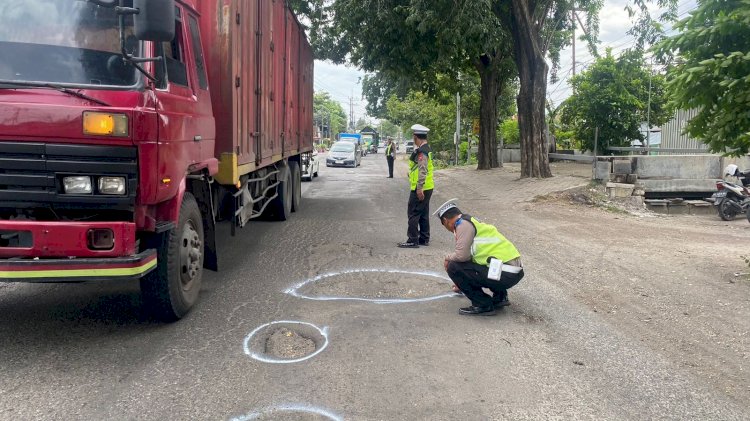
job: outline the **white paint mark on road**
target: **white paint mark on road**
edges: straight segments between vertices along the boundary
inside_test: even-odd
[[[299,321],[275,321],[261,325],[248,334],[243,343],[244,353],[254,359],[262,362],[269,363],[284,364],[300,362],[307,360],[315,356],[324,350],[328,345],[328,327],[321,328],[313,324]],[[280,324],[289,325],[302,325],[310,327],[318,331],[323,339],[322,345],[315,347],[318,348],[314,352],[307,356],[295,359],[287,359],[271,358],[263,355],[251,350],[250,344],[252,340],[258,333],[271,326]]]
[[[287,404],[266,408],[252,413],[231,419],[230,421],[245,421],[254,420],[264,415],[272,415],[278,412],[305,413],[325,417],[333,421],[343,421],[343,418],[332,412],[326,409],[300,404]]]
[[[353,269],[342,271],[325,273],[303,281],[285,290],[286,293],[299,298],[321,301],[359,301],[380,304],[393,304],[423,302],[458,296],[458,294],[452,292],[433,296],[416,298],[395,298],[379,299],[373,298],[351,297],[319,296],[310,296],[300,292],[300,289],[310,284],[332,277],[356,273],[380,273],[401,274],[426,276],[435,278],[452,283],[451,279],[443,275],[433,272],[413,271],[394,269]]]

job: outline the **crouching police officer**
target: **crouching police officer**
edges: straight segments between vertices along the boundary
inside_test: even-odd
[[[517,284],[523,278],[524,273],[520,260],[520,254],[514,245],[501,234],[494,226],[480,222],[475,218],[462,213],[455,203],[455,198],[443,204],[435,213],[444,227],[455,235],[455,250],[445,257],[444,266],[450,278],[471,302],[471,306],[459,309],[459,314],[468,315],[494,315],[496,309],[509,305],[507,290]],[[494,293],[492,297],[486,294],[482,288],[487,288]]]

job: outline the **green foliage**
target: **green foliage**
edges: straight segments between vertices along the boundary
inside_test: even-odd
[[[317,92],[314,94],[313,113],[314,123],[319,126],[326,126],[330,115],[331,131],[331,137],[335,138],[338,133],[346,131],[347,116],[340,103],[332,99],[329,93],[325,92]]]
[[[501,123],[500,130],[503,140],[505,144],[518,144],[520,140],[520,132],[519,128],[518,121],[514,119],[510,119]]]
[[[459,161],[462,162],[466,162],[467,155],[468,151],[468,141],[464,141],[459,144]]]
[[[604,151],[607,146],[629,146],[630,140],[637,139],[643,140],[644,136],[640,131],[641,123],[646,121],[649,103],[649,78],[651,83],[650,120],[652,126],[658,126],[669,120],[672,114],[671,110],[667,105],[667,99],[664,90],[665,83],[663,75],[652,74],[640,51],[626,52],[616,59],[608,49],[606,56],[600,58],[587,70],[572,78],[570,82],[574,93],[566,102],[562,115],[562,121],[573,126],[575,133],[575,137],[582,142],[582,149],[593,150],[595,127],[599,129],[599,151]]]
[[[407,138],[411,136],[410,126],[417,123],[430,127],[429,140],[432,150],[437,151],[453,151],[453,134],[455,130],[455,104],[443,104],[421,92],[410,92],[404,100],[399,100],[396,96],[392,96],[387,102],[388,117],[391,121],[399,123]]]
[[[577,149],[581,149],[581,143],[575,137],[575,130],[559,130],[554,133],[556,140],[557,148],[566,150]]]
[[[400,127],[390,121],[386,119],[382,119],[380,123],[379,127],[381,139],[385,139],[389,136],[396,139],[400,130]]]
[[[674,24],[677,34],[666,39],[657,46],[656,51],[662,58],[668,59],[675,54],[675,62],[668,74],[668,87],[674,106],[683,109],[698,109],[698,115],[689,122],[685,130],[689,135],[705,142],[713,152],[741,155],[748,153],[750,146],[750,7],[749,0],[701,0],[696,10],[688,17]]]

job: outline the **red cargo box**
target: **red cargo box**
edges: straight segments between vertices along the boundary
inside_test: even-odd
[[[219,174],[215,177],[220,183],[234,185],[241,176],[279,161],[312,150],[313,53],[299,22],[283,1],[263,0],[201,0],[199,8],[201,13],[208,72],[217,132],[215,156],[219,159]]]

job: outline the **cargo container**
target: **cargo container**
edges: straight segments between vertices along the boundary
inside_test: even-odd
[[[27,0],[0,5],[0,154],[0,282],[67,282],[139,279],[145,304],[160,318],[173,321],[185,315],[198,299],[203,268],[218,270],[215,224],[223,219],[232,225],[232,234],[255,217],[284,220],[301,207],[301,165],[307,164],[313,145],[313,54],[301,25],[283,0]]]

